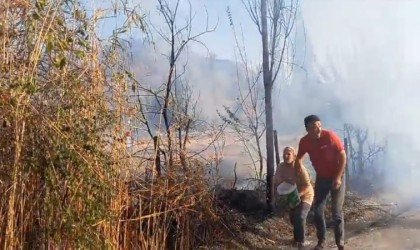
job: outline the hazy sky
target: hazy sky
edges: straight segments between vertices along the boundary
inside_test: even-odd
[[[406,133],[412,129],[414,124],[420,126],[420,118],[413,119],[420,104],[416,97],[419,92],[420,67],[420,16],[417,12],[420,8],[420,0],[354,0],[350,1],[326,0],[301,0],[300,5],[300,17],[305,25],[305,30],[298,29],[299,34],[305,32],[305,37],[301,35],[296,47],[298,64],[302,63],[304,54],[306,70],[315,77],[305,79],[300,71],[291,81],[311,81],[307,84],[320,83],[325,90],[318,90],[317,94],[312,93],[313,100],[339,99],[341,105],[348,108],[341,116],[345,120],[371,126],[378,130],[395,131]],[[234,60],[235,52],[233,34],[227,18],[226,9],[230,7],[237,31],[243,30],[246,50],[249,56],[254,62],[260,61],[261,43],[255,26],[249,18],[241,0],[191,0],[192,12],[195,16],[193,29],[197,32],[205,28],[207,8],[209,25],[218,24],[216,31],[205,35],[201,39],[206,45],[209,51],[199,45],[191,45],[191,50],[199,55],[215,54],[216,58]],[[156,26],[162,25],[162,17],[156,14],[156,0],[128,0],[134,3],[140,3],[143,11]],[[297,98],[290,105],[298,108],[304,113],[317,112],[316,108],[324,108],[320,105],[306,105]],[[181,0],[179,15],[181,23],[189,10],[188,1]],[[102,27],[105,32],[113,28],[112,20]],[[91,1],[90,6],[104,6],[104,1]],[[399,110],[391,114],[398,119],[389,119],[390,113],[383,110]],[[289,98],[286,92],[284,97],[277,96],[279,100]],[[420,139],[420,131],[416,136]],[[160,40],[155,37],[158,44]]]
[[[322,32],[324,39],[341,39],[341,42],[345,41],[344,37],[336,36],[332,34],[331,29],[346,31],[351,31],[350,34],[365,33],[372,29],[380,28],[385,28],[389,24],[397,23],[402,30],[411,29],[414,33],[420,18],[416,13],[420,6],[420,1],[412,0],[402,0],[398,1],[392,0],[355,0],[351,1],[325,0],[300,0],[300,10],[306,25],[313,26],[319,26],[318,32]],[[241,0],[190,0],[192,8],[192,12],[195,16],[194,23],[194,29],[198,31],[205,27],[206,21],[206,9],[208,12],[208,20],[211,27],[218,21],[218,25],[216,31],[206,35],[203,39],[211,52],[215,53],[218,57],[232,59],[234,58],[233,50],[234,42],[232,32],[228,22],[226,11],[227,7],[229,6],[238,29],[242,26],[244,32],[246,45],[253,55],[258,55],[260,50],[260,38],[257,34],[255,26],[249,18],[248,14],[245,10]],[[156,0],[127,0],[133,4],[140,4],[142,11],[150,16],[150,19],[157,23],[161,23],[162,19],[156,15]],[[188,1],[180,0],[179,16],[181,19],[188,14],[189,8]],[[107,1],[98,0],[88,2],[87,6],[105,6]],[[197,53],[207,53],[201,49],[197,49]],[[105,26],[104,29],[112,28],[112,26]],[[175,0],[168,1],[173,4]]]
[[[217,58],[234,60],[234,39],[231,27],[230,27],[226,11],[229,5],[238,30],[243,29],[244,31],[246,47],[249,48],[249,52],[251,57],[257,58],[259,54],[259,49],[257,49],[261,40],[257,35],[257,31],[255,26],[250,19],[242,4],[241,0],[191,0],[192,14],[194,15],[193,26],[194,31],[199,32],[205,29],[208,22],[210,28],[216,26],[215,32],[209,33],[203,36],[201,40],[205,43],[209,51],[201,46],[192,45],[193,51],[205,56],[209,52],[215,54]],[[147,19],[153,22],[157,27],[163,24],[163,20],[161,16],[157,15],[156,8],[157,4],[157,0],[128,0],[133,5],[139,4],[143,13],[147,15]],[[178,18],[183,25],[184,18],[188,15],[190,10],[188,1],[182,0],[180,2]],[[104,8],[110,6],[110,0],[97,0],[93,1],[86,1],[86,5],[88,9],[97,8]],[[110,19],[100,26],[100,29],[106,34],[115,27],[115,19]],[[176,2],[173,0],[169,0],[170,5]]]

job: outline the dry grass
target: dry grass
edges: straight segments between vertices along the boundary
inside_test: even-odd
[[[12,1],[5,0],[0,9],[0,135],[0,248],[7,249],[160,249],[170,246],[183,249],[189,249],[212,240],[223,233],[217,222],[217,212],[214,208],[213,196],[205,179],[201,162],[190,161],[188,169],[175,163],[164,176],[157,178],[153,170],[148,178],[139,177],[129,180],[122,177],[125,170],[132,168],[133,159],[127,150],[124,138],[125,128],[124,118],[137,107],[127,102],[126,93],[130,82],[121,63],[120,51],[112,46],[105,47],[95,38],[93,26],[95,17],[89,19],[75,1],[65,0]]]

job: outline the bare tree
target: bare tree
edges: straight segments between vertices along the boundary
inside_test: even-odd
[[[363,129],[357,128],[355,131],[357,143],[358,144],[357,157],[357,164],[359,169],[359,173],[357,174],[363,174],[365,166],[364,158],[364,149],[366,141],[368,137],[368,131],[367,129]]]
[[[191,129],[193,129],[197,123],[199,114],[197,108],[198,103],[198,99],[195,99],[193,95],[193,90],[191,86],[186,82],[182,82],[179,86],[175,86],[173,94],[174,103],[173,106],[173,111],[172,111],[174,115],[173,120],[174,124],[173,125],[176,131],[177,135],[180,161],[183,167],[187,167],[187,158],[186,154],[187,146],[187,142],[189,141],[190,133]]]
[[[188,141],[189,133],[197,118],[197,99],[194,99],[192,88],[185,79],[185,74],[188,60],[179,60],[186,53],[189,43],[197,43],[206,46],[198,39],[207,33],[214,31],[216,26],[210,28],[207,22],[205,29],[195,34],[192,27],[194,16],[190,2],[189,5],[189,13],[186,19],[180,19],[179,14],[179,9],[181,1],[157,0],[157,11],[163,18],[164,25],[160,27],[151,22],[149,24],[154,34],[164,41],[169,48],[169,53],[165,55],[169,64],[167,75],[163,85],[156,87],[147,87],[138,83],[135,89],[140,108],[140,119],[149,135],[153,138],[157,134],[161,147],[165,147],[165,150],[159,147],[155,148],[155,155],[157,155],[157,151],[161,151],[166,162],[166,166],[172,166],[174,162],[174,153],[178,151],[181,162],[185,165],[184,152]],[[160,138],[161,130],[164,130],[165,138]]]
[[[230,108],[224,107],[228,116],[221,116],[225,120],[229,120],[228,124],[232,126],[240,142],[243,144],[245,151],[250,157],[255,170],[257,179],[261,180],[264,166],[264,158],[261,145],[261,139],[265,132],[264,113],[264,101],[261,83],[261,66],[253,67],[248,61],[246,49],[243,45],[244,41],[242,29],[240,33],[241,41],[239,40],[237,32],[230,9],[228,8],[227,12],[234,36],[237,52],[237,81],[238,95],[235,104],[239,109],[237,113],[232,112]]]
[[[354,130],[353,125],[349,124],[344,124],[344,134],[345,138],[347,138],[348,145],[347,156],[349,159],[351,164],[351,168],[352,170],[351,175],[357,172],[356,166],[356,162],[357,161],[353,160],[357,158],[357,154],[353,146],[353,141],[355,134]],[[350,171],[348,171],[349,173],[350,174]],[[350,179],[350,175],[349,174],[349,177]]]
[[[363,163],[366,168],[373,168],[375,163],[375,161],[379,155],[380,154],[385,152],[384,147],[385,146],[378,145],[375,140],[374,142],[368,143],[368,151],[365,155],[364,163]]]
[[[246,8],[250,17],[256,25],[261,36],[262,46],[262,66],[264,89],[265,111],[266,137],[267,163],[267,202],[270,207],[274,206],[272,197],[274,190],[273,184],[274,168],[274,152],[272,94],[273,86],[279,74],[283,70],[292,68],[293,64],[293,43],[292,38],[297,10],[298,1],[292,0],[288,1],[278,0],[244,0],[242,1]]]
[[[348,144],[348,154],[349,160],[352,166],[352,175],[355,177],[360,177],[365,174],[365,170],[370,169],[374,167],[375,160],[378,158],[379,154],[384,152],[384,147],[380,145],[374,139],[373,141],[369,140],[369,130],[365,128],[361,128],[350,124],[344,124],[344,131]],[[356,141],[356,145],[353,144],[354,139]],[[367,151],[365,150],[367,145]]]

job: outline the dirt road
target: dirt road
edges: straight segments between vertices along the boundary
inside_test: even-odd
[[[346,249],[359,250],[420,250],[420,207],[416,207],[411,209],[407,212],[402,213],[397,217],[391,220],[386,220],[378,223],[362,232],[359,232],[348,237],[346,245]],[[336,249],[331,241],[328,249]],[[351,229],[348,234],[352,234]],[[333,235],[328,236],[332,239]]]
[[[413,204],[417,201],[420,201],[420,197],[408,199],[399,199],[393,196],[379,199],[364,199],[356,195],[348,193],[344,208],[346,221],[345,225],[346,231],[346,244],[345,249],[364,250],[420,250],[420,202]],[[236,232],[238,236],[230,241],[224,243],[219,247],[205,249],[253,249],[257,250],[288,249],[297,249],[296,246],[292,246],[292,229],[290,223],[286,217],[279,215],[261,219],[263,220],[251,219],[243,216],[237,218],[239,225]],[[331,210],[325,213],[330,216],[327,220],[327,249],[337,249],[334,243],[334,238],[331,217]],[[313,219],[308,218],[308,244],[305,249],[313,249],[317,242],[315,229],[313,223]],[[243,197],[240,195],[238,200],[243,201]],[[246,202],[243,204],[254,204],[251,202]]]
[[[351,249],[372,250],[376,249],[393,250],[411,250],[420,249],[420,207],[418,207],[402,214],[394,220],[390,221],[386,224],[382,225],[378,228],[372,228],[368,232],[349,238],[347,244],[347,249]]]

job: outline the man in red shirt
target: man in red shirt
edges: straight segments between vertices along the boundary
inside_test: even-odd
[[[318,244],[315,248],[315,250],[325,249],[325,242],[326,228],[324,212],[328,194],[331,193],[332,205],[332,209],[334,224],[334,231],[336,244],[340,250],[344,249],[344,227],[343,206],[345,194],[345,185],[344,170],[346,162],[346,155],[343,144],[340,139],[333,131],[322,129],[321,122],[318,116],[314,115],[309,115],[303,120],[308,134],[301,138],[299,145],[296,164],[302,164],[303,155],[308,154],[316,173],[315,194],[313,205],[317,232]]]

